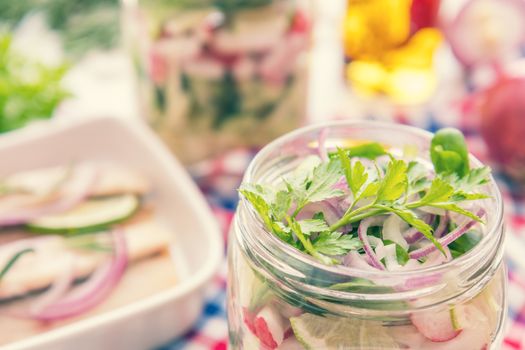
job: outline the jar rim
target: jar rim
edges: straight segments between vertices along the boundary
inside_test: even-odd
[[[351,276],[364,275],[374,278],[411,278],[430,273],[434,274],[443,273],[452,268],[462,266],[475,259],[489,240],[498,238],[498,234],[502,236],[501,229],[503,222],[503,200],[494,178],[491,173],[489,184],[494,195],[495,213],[496,218],[487,229],[482,238],[471,250],[456,258],[443,264],[409,270],[395,271],[380,270],[372,271],[341,265],[327,265],[285,243],[267,229],[254,209],[250,206],[245,198],[241,197],[241,204],[247,207],[251,219],[256,220],[264,229],[267,239],[285,253],[290,255],[303,263],[325,272]],[[364,128],[368,127],[392,129],[430,139],[434,133],[412,126],[378,121],[359,121],[337,120],[318,123],[297,129],[274,140],[261,149],[251,161],[243,177],[243,183],[251,183],[255,177],[258,165],[275,149],[283,146],[301,135],[336,127],[356,127]],[[482,162],[469,152],[469,157],[475,166],[483,166]],[[502,242],[501,238],[495,243]]]

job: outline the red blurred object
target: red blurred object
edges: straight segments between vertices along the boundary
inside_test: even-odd
[[[502,77],[494,84],[480,95],[480,112],[481,116],[480,125],[480,131],[488,147],[489,153],[492,159],[510,176],[525,186],[525,78],[516,78]]]
[[[166,79],[168,70],[167,63],[163,55],[156,50],[152,50],[149,56],[150,70],[150,74],[155,84],[160,85],[164,84]]]
[[[437,20],[440,3],[440,0],[413,0],[410,10],[411,18],[411,33],[414,33],[423,28],[431,27],[435,27],[437,24]]]
[[[307,33],[310,29],[310,21],[304,11],[303,11],[299,9],[294,15],[292,22],[292,24],[290,30],[291,32],[300,33]]]

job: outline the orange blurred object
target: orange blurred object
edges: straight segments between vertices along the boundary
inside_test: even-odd
[[[361,58],[373,58],[378,56],[387,50],[391,49],[398,46],[407,40],[410,33],[410,8],[411,0],[349,0],[347,12],[344,25],[344,43],[346,55],[354,59]]]
[[[379,94],[387,95],[394,103],[405,104],[417,104],[425,102],[434,92],[437,82],[433,68],[433,60],[436,49],[442,42],[442,34],[436,28],[424,28],[417,31],[411,37],[411,0],[349,0],[347,13],[344,26],[344,43],[345,53],[351,60],[346,69],[346,77],[356,92],[368,96]]]

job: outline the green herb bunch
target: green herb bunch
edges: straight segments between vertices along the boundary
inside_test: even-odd
[[[341,148],[329,153],[327,162],[315,156],[307,158],[292,174],[285,176],[280,184],[244,184],[239,191],[251,204],[268,230],[285,242],[326,264],[337,264],[341,261],[340,257],[353,250],[361,251],[363,243],[358,239],[356,229],[360,222],[367,218],[393,213],[420,232],[444,254],[444,249],[434,235],[434,227],[421,219],[419,209],[429,207],[456,213],[482,223],[481,217],[459,205],[464,202],[487,198],[487,194],[475,191],[489,181],[490,171],[488,167],[470,169],[467,147],[462,132],[449,128],[438,131],[432,139],[430,153],[433,169],[416,159],[409,161],[397,158],[378,143],[366,143],[355,147]],[[346,197],[348,206],[337,221],[329,225],[322,210],[307,218],[301,217],[302,210],[312,204]],[[455,241],[456,251],[464,252],[472,247],[463,247]],[[398,258],[407,256],[407,251],[398,251]],[[461,242],[470,245],[473,241],[463,238]],[[403,249],[397,245],[396,250]]]
[[[19,128],[34,120],[50,118],[58,104],[70,94],[61,85],[62,79],[67,70],[67,66],[49,67],[33,61],[29,58],[19,54],[12,48],[10,35],[0,33],[0,132],[4,132]]]

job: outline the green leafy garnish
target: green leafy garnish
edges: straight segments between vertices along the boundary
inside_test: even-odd
[[[351,147],[345,148],[342,151],[347,154],[348,158],[365,158],[373,160],[383,155],[387,155],[388,153],[382,145],[376,142],[372,142],[370,143],[366,143],[359,145]],[[330,152],[329,155],[330,158],[336,158],[339,156],[334,152]]]
[[[395,245],[396,257],[398,263],[403,266],[407,263],[409,259],[410,259],[407,251],[402,247],[398,244],[392,241],[388,240],[384,240],[384,244],[385,246],[393,244]]]
[[[469,162],[467,146],[463,135],[459,130],[452,128],[445,128],[436,132],[436,133],[431,142],[431,146],[430,153],[432,162],[437,173],[446,175],[453,174],[463,177],[469,173]]]
[[[407,171],[407,167],[406,163],[402,160],[392,160],[388,165],[387,170],[384,177],[380,183],[378,188],[376,202],[392,202],[398,199],[402,194],[406,192],[408,184]]]
[[[11,36],[0,33],[0,133],[20,128],[34,120],[50,118],[58,104],[69,95],[62,87],[61,81],[67,69],[66,65],[55,67],[49,67],[33,61],[29,58],[21,55],[12,48]]]
[[[449,247],[452,257],[456,258],[462,255],[467,252],[475,246],[481,240],[482,236],[480,232],[474,231],[469,231],[463,235],[450,244]]]
[[[317,239],[314,240],[313,245],[315,249],[319,252],[323,254],[335,256],[340,255],[346,254],[348,251],[358,249],[362,247],[362,243],[359,239],[343,233],[339,232],[332,232],[325,230],[318,235]]]
[[[13,255],[8,261],[4,267],[0,271],[0,281],[2,280],[4,276],[8,273],[18,260],[24,255],[35,251],[31,248],[27,248],[20,251]]]
[[[461,203],[488,198],[486,194],[473,191],[479,186],[487,182],[490,168],[469,169],[468,154],[463,136],[454,130],[446,129],[438,132],[432,141],[430,150],[435,172],[435,177],[422,161],[397,159],[377,143],[370,143],[329,153],[329,161],[323,162],[317,157],[310,156],[290,175],[283,179],[282,183],[276,186],[244,184],[241,192],[259,214],[268,229],[280,238],[300,250],[327,264],[340,263],[339,257],[353,250],[361,252],[362,242],[356,237],[355,226],[367,218],[382,215],[396,215],[409,225],[417,230],[444,255],[446,251],[434,235],[434,228],[422,219],[420,209],[431,207],[460,214],[482,223],[481,218],[464,207]],[[339,202],[344,198],[347,206],[335,220],[331,214],[332,221],[328,225],[324,213],[319,212],[304,218],[303,209],[312,204],[329,200]],[[397,261],[404,266],[410,258],[407,250],[394,242],[382,241],[386,244],[395,244]],[[461,254],[476,244],[463,238],[454,247],[454,254]],[[374,159],[374,165],[365,166],[358,158]],[[366,233],[382,240],[381,227],[377,233]],[[388,159],[376,157],[388,155]]]

